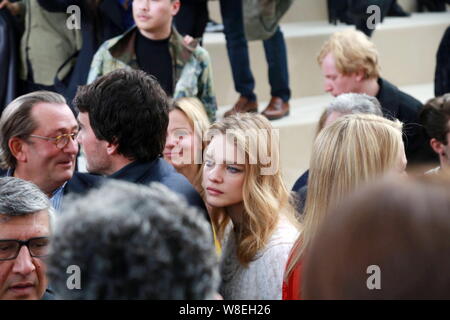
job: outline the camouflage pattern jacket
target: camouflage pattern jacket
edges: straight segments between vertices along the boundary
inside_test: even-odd
[[[173,28],[169,41],[169,50],[173,60],[173,87],[175,88],[173,98],[176,99],[184,97],[197,97],[203,103],[210,121],[215,122],[217,106],[215,95],[213,89],[212,72],[211,63],[208,52],[198,45],[185,44],[181,35]],[[97,78],[117,69],[124,68],[128,68],[139,69],[135,49],[135,41],[137,28],[133,27],[122,35],[113,38],[104,42],[96,53],[93,59],[88,77],[87,83],[91,83]]]

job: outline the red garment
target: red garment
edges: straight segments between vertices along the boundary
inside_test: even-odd
[[[301,300],[301,280],[302,264],[300,260],[290,274],[288,278],[283,281],[282,294],[282,300]],[[287,266],[289,264],[292,258],[292,254],[289,258]]]

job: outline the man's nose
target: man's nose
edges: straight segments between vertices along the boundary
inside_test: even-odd
[[[32,260],[33,259],[30,254],[29,250],[25,245],[21,247],[21,248],[18,255],[14,261],[13,272],[19,274],[23,275],[27,275],[34,271],[35,270],[35,266]]]
[[[69,140],[66,146],[63,148],[64,152],[73,154],[77,154],[78,152],[78,137],[75,139],[69,138]]]

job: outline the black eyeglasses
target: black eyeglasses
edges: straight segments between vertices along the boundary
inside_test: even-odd
[[[21,247],[25,245],[28,249],[30,253],[31,257],[43,257],[47,256],[49,252],[50,242],[49,237],[34,237],[36,238],[31,238],[25,241],[13,239],[8,239],[0,240],[0,261],[11,260],[16,259],[21,249]]]
[[[36,135],[30,135],[30,137],[33,137],[43,139],[48,141],[52,141],[56,146],[57,148],[62,149],[69,143],[70,139],[74,141],[77,137],[78,136],[78,132],[74,132],[76,133],[64,134],[60,135],[56,137],[47,137]]]

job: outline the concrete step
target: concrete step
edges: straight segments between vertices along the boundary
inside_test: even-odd
[[[379,51],[383,76],[400,86],[432,82],[434,78],[435,60],[436,51],[445,29],[450,23],[450,12],[442,13],[417,13],[407,18],[386,18],[374,33],[373,40]],[[282,28],[287,42],[291,90],[293,99],[323,94],[323,82],[319,66],[316,61],[316,57],[321,47],[331,34],[350,27],[342,24],[334,26],[325,21],[309,21],[311,22],[291,23],[283,24]],[[219,105],[228,105],[234,103],[239,95],[235,92],[223,33],[205,35],[204,45],[209,52],[212,60],[214,79],[214,85]],[[260,101],[268,101],[270,97],[270,88],[268,83],[267,66],[261,41],[254,41],[249,43],[251,66],[256,83],[255,91]]]
[[[272,124],[275,129],[279,129],[280,137],[280,158],[283,177],[287,186],[291,188],[300,175],[309,168],[309,163],[313,141],[315,136],[317,124],[320,116],[326,106],[333,98],[331,95],[320,95],[294,99],[290,102],[291,106],[290,115],[279,120],[272,121]],[[434,83],[425,83],[416,85],[400,86],[401,90],[411,95],[423,103],[434,96]],[[232,106],[230,105],[219,108],[218,115],[218,119],[222,118],[224,113]],[[259,103],[259,113],[263,110],[266,103]]]

